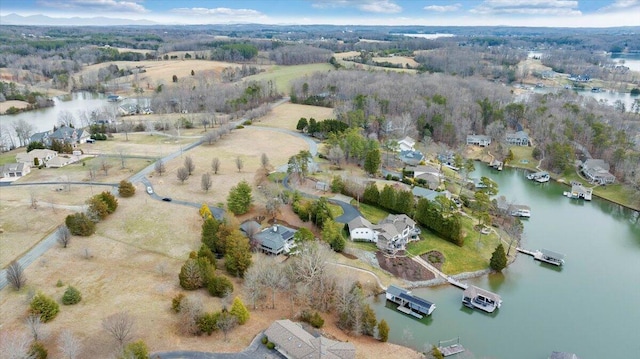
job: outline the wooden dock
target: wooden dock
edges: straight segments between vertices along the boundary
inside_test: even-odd
[[[466,350],[459,342],[459,338],[443,341],[439,341],[438,345],[438,349],[442,354],[445,358],[446,357],[458,354],[463,352]],[[443,346],[443,344],[449,343],[455,341],[455,343],[448,345]]]
[[[539,250],[531,251],[516,247],[516,251],[532,256],[536,260],[555,265],[560,266],[564,264],[564,254],[556,253],[551,251],[545,250]]]
[[[468,288],[468,284],[460,282],[451,277],[447,277],[447,282],[455,286],[464,290],[465,290]]]

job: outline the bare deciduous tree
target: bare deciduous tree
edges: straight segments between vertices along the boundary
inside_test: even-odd
[[[57,233],[57,241],[64,247],[62,248],[67,248],[71,238],[71,234],[70,231],[66,225],[62,225],[58,228]]]
[[[31,340],[27,333],[14,331],[4,331],[0,333],[0,353],[2,353],[2,358],[11,359],[32,359],[35,357],[30,352],[30,346]]]
[[[211,177],[209,173],[203,173],[201,179],[201,188],[206,192],[208,192],[212,185],[212,182]]]
[[[38,205],[38,202],[36,194],[33,190],[31,191],[30,192],[30,198],[31,208],[33,209],[37,209]]]
[[[155,164],[154,169],[157,174],[161,176],[162,176],[163,173],[166,172],[166,168],[164,162],[160,158]]]
[[[116,341],[120,346],[122,349],[126,343],[131,340],[133,336],[134,324],[134,320],[130,313],[126,312],[118,312],[102,320],[102,325],[103,329],[109,333]]]
[[[126,160],[128,152],[126,148],[122,147],[120,147],[116,149],[116,150],[120,158],[121,165],[121,169],[127,168],[126,167]]]
[[[108,174],[109,169],[113,167],[112,166],[109,162],[106,157],[102,157],[100,161],[100,168],[104,173],[105,176],[109,175]]]
[[[13,289],[19,290],[25,285],[26,281],[26,277],[25,277],[22,265],[16,261],[14,261],[6,268],[6,278],[9,284],[15,288]]]
[[[188,179],[189,175],[189,174],[188,170],[184,167],[182,167],[178,169],[176,174],[178,179],[181,183],[185,183],[183,182]]]
[[[20,146],[24,146],[28,144],[30,138],[34,131],[34,126],[30,123],[23,119],[19,119],[21,120],[14,121],[12,124],[17,137],[20,144]]]
[[[223,310],[217,320],[216,325],[224,334],[224,341],[227,341],[227,336],[228,332],[237,326],[238,322],[236,317],[225,310]]]
[[[242,158],[238,156],[235,160],[236,167],[238,170],[238,172],[241,172],[244,166],[244,162]]]
[[[197,297],[192,296],[188,296],[181,301],[180,308],[179,330],[184,334],[195,335],[199,333],[199,329],[197,323],[198,318],[202,317],[203,309],[203,305],[201,300]]]
[[[192,158],[190,156],[186,156],[184,160],[184,167],[188,172],[189,177],[193,172],[195,169],[195,165]]]
[[[217,158],[213,158],[212,161],[211,166],[214,173],[215,174],[217,174],[220,168],[220,162],[219,158],[215,157]]]
[[[262,167],[266,170],[269,166],[270,162],[268,156],[267,157],[266,153],[262,153],[261,158],[261,163]]]
[[[31,334],[33,341],[39,341],[44,340],[48,337],[48,333],[41,319],[40,315],[31,314],[27,317],[25,321],[27,328]]]
[[[65,359],[75,359],[79,358],[81,350],[81,345],[80,340],[68,329],[63,331],[60,335],[58,339],[58,349]]]

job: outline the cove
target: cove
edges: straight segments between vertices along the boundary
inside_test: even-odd
[[[386,306],[384,295],[375,298],[370,302],[379,319],[385,319],[391,327],[389,341],[424,351],[439,341],[459,337],[462,345],[477,358],[525,359],[547,358],[552,351],[573,352],[583,359],[596,358],[640,358],[640,213],[597,198],[588,203],[567,198],[561,194],[569,187],[553,182],[542,184],[527,180],[523,170],[506,169],[500,172],[489,169],[485,164],[477,162],[473,177],[488,176],[498,183],[500,191],[498,195],[505,195],[508,200],[531,207],[532,217],[524,222],[524,231],[521,247],[532,250],[544,248],[566,254],[565,265],[560,268],[535,261],[530,256],[519,254],[515,262],[501,273],[475,278],[466,282],[499,294],[503,300],[503,306],[492,315],[466,308],[461,304],[462,290],[449,285],[415,289],[413,293],[435,303],[437,308],[431,316],[420,321]]]

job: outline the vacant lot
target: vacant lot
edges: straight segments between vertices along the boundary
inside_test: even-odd
[[[315,72],[321,71],[326,72],[333,69],[333,66],[327,63],[322,63],[318,64],[311,64],[288,66],[275,66],[267,68],[266,71],[256,75],[250,76],[245,78],[245,81],[249,81],[253,80],[258,81],[273,81],[275,84],[278,91],[283,94],[288,94],[290,90],[290,82],[295,79],[313,74]]]
[[[258,125],[272,127],[277,127],[296,131],[296,126],[299,120],[303,117],[308,119],[313,118],[319,121],[327,119],[334,118],[334,113],[332,108],[286,103],[276,107],[267,115],[259,119]]]

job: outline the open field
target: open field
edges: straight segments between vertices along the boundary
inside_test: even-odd
[[[106,157],[105,159],[107,166],[111,166],[106,173],[101,169],[103,158],[97,157],[87,157],[81,161],[70,164],[61,168],[33,168],[29,174],[16,181],[16,183],[41,182],[52,182],[56,181],[63,182],[74,182],[91,181],[89,171],[92,168],[97,169],[95,177],[91,182],[117,183],[129,177],[150,164],[149,160],[137,158],[129,158],[125,160],[125,168],[121,168],[121,162],[120,158],[114,157]]]
[[[388,62],[394,64],[400,64],[404,66],[408,65],[412,67],[416,67],[420,65],[420,64],[410,57],[398,56],[389,56],[387,57],[373,57],[372,61],[379,62]]]
[[[152,173],[149,178],[158,194],[188,201],[214,203],[225,202],[230,188],[242,180],[253,184],[256,171],[261,166],[260,161],[262,153],[266,154],[273,166],[285,165],[289,158],[300,151],[307,148],[305,141],[296,137],[282,133],[257,129],[247,125],[244,129],[236,130],[213,145],[201,145],[184,155],[166,163],[167,172],[161,176]],[[200,186],[201,175],[206,172],[212,173],[211,162],[215,156],[220,160],[220,169],[217,175],[212,174],[213,188],[205,195]],[[195,171],[192,175],[184,184],[180,184],[176,176],[177,169],[183,166],[185,155],[190,155],[195,164]],[[237,170],[235,161],[238,156],[242,159],[244,166],[241,172]]]
[[[319,71],[325,72],[333,69],[333,66],[327,63],[321,63],[317,64],[310,64],[287,66],[274,66],[266,69],[266,71],[261,73],[244,78],[244,81],[272,81],[275,83],[277,91],[286,95],[290,90],[290,82],[295,79],[309,75]]]
[[[122,133],[115,134],[106,141],[97,141],[94,143],[85,143],[78,146],[87,154],[94,154],[98,155],[103,154],[118,155],[122,151],[125,155],[151,157],[161,157],[173,152],[179,151],[182,146],[193,142],[197,139],[191,138],[179,138],[146,133],[130,133],[126,135]],[[128,141],[125,139],[128,135]],[[183,135],[181,130],[181,136]]]
[[[18,109],[23,109],[28,107],[29,103],[25,101],[14,100],[10,100],[8,101],[0,102],[0,114],[4,114],[9,108],[14,107]]]
[[[276,107],[267,115],[259,119],[256,123],[261,126],[273,127],[277,127],[296,131],[296,126],[299,120],[303,117],[308,119],[313,118],[319,121],[327,119],[334,118],[334,113],[332,108],[286,103]]]

